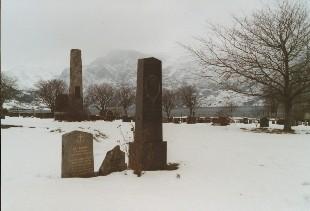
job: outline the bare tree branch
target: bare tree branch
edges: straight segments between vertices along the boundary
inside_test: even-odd
[[[51,109],[51,112],[54,112],[55,108],[55,104],[57,96],[66,92],[67,88],[67,86],[63,80],[55,79],[51,79],[53,80],[40,80],[36,85],[37,89],[36,92],[38,96],[43,102],[45,104]]]
[[[199,38],[200,47],[196,48],[182,45],[193,54],[199,61],[203,68],[202,72],[206,75],[215,75],[215,82],[218,78],[219,83],[223,88],[249,95],[265,97],[271,93],[285,106],[285,130],[291,130],[290,122],[291,110],[295,98],[305,93],[310,88],[310,27],[309,12],[306,6],[299,3],[284,1],[278,4],[275,8],[268,7],[258,10],[248,17],[233,17],[235,25],[231,27],[219,26],[211,25],[210,28],[213,33],[215,38]],[[265,89],[271,90],[266,94]]]

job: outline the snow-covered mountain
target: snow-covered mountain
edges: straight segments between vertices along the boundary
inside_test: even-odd
[[[124,83],[136,85],[137,67],[137,60],[141,58],[151,57],[152,56],[161,60],[163,67],[163,86],[169,88],[175,88],[184,83],[189,84],[195,84],[204,89],[208,84],[200,77],[194,74],[199,67],[188,59],[182,58],[173,59],[167,55],[162,54],[152,55],[145,54],[137,51],[129,50],[119,50],[117,51],[113,51],[102,57],[96,59],[89,64],[83,65],[83,78],[84,88],[91,84],[102,83],[107,83],[115,85]],[[62,72],[59,77],[69,83],[69,68],[65,68]]]
[[[189,57],[184,56],[176,58],[166,54],[154,54],[150,55],[132,50],[114,50],[102,57],[97,58],[93,62],[83,65],[83,80],[84,88],[92,84],[101,83],[108,83],[113,85],[126,84],[136,85],[137,60],[141,58],[151,57],[152,56],[161,60],[163,67],[163,87],[170,88],[176,88],[183,84],[195,84],[198,88],[202,97],[202,106],[224,106],[228,104],[238,105],[242,105],[252,99],[251,98],[230,92],[221,90],[212,82],[198,74],[201,67]],[[69,67],[65,69],[58,75],[56,75],[41,67],[29,67],[27,68],[19,66],[7,72],[16,77],[21,89],[25,89],[34,88],[34,84],[41,79],[47,80],[53,78],[61,78],[69,84]]]
[[[4,70],[5,73],[9,76],[17,80],[18,88],[22,90],[26,90],[35,88],[35,84],[40,80],[46,80],[58,77],[54,72],[52,72],[46,68],[40,66],[34,65],[27,65],[25,66],[20,65],[13,67],[8,70]]]
[[[135,84],[136,74],[137,59],[149,56],[136,51],[112,51],[105,56],[96,59],[89,64],[83,65],[83,83],[85,88],[89,85],[99,83],[107,83],[115,85],[121,83],[126,83]],[[69,68],[65,68],[61,73],[60,78],[64,79],[69,84],[69,74],[70,76]]]

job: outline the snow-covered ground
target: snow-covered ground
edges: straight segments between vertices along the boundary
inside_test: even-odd
[[[268,211],[310,211],[310,127],[302,126],[294,127],[298,134],[277,134],[257,133],[241,130],[241,127],[256,127],[253,125],[235,124],[223,127],[206,124],[176,124],[168,123],[163,126],[164,140],[168,142],[168,162],[175,162],[180,163],[179,169],[174,171],[161,171],[145,172],[141,177],[137,177],[131,170],[93,178],[79,178],[61,179],[61,135],[66,132],[77,130],[92,132],[97,138],[94,144],[95,171],[98,169],[107,151],[111,149],[117,144],[132,139],[131,124],[118,121],[110,122],[101,121],[72,123],[56,122],[50,119],[22,118],[6,118],[1,124],[12,124],[24,126],[1,130],[1,210],[6,211],[100,211],[164,210],[173,211],[202,211],[206,210],[215,211],[247,211],[251,210]],[[106,139],[102,134],[108,135]]]
[[[43,111],[50,112],[50,110],[46,105],[42,103],[37,101],[33,101],[32,103],[26,103],[20,102],[16,100],[11,100],[7,102],[6,101],[3,105],[3,108],[10,109],[23,109],[39,111]]]

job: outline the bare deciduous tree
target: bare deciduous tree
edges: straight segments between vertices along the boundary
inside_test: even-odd
[[[264,94],[263,98],[265,107],[267,112],[270,117],[277,117],[278,109],[279,105],[279,101],[278,101],[276,96],[277,94],[272,92],[267,86],[264,90],[263,88],[262,90],[264,93]]]
[[[175,90],[165,89],[165,87],[162,91],[162,105],[164,112],[165,112],[168,119],[171,117],[171,112],[176,106],[176,102],[177,94]]]
[[[8,100],[13,99],[17,94],[18,92],[17,87],[16,80],[8,76],[2,72],[1,73],[1,84],[0,89],[1,87],[0,106],[1,106],[0,108],[2,112],[3,104],[6,100]]]
[[[284,106],[285,114],[285,118],[284,131],[291,131],[291,111],[294,101],[297,97],[305,92],[310,85],[310,29],[309,12],[306,6],[295,2],[284,1],[279,3],[274,7],[266,7],[253,13],[251,16],[242,18],[234,17],[235,24],[231,27],[221,27],[211,26],[211,31],[215,33],[215,37],[209,40],[205,39],[199,39],[202,48],[187,47],[199,60],[204,67],[204,70],[213,72],[217,76],[219,84],[227,89],[253,96],[264,96],[263,88],[267,87]]]
[[[106,110],[109,105],[110,107],[112,102],[115,94],[115,90],[111,85],[104,83],[100,83],[102,84],[95,84],[88,87],[86,93],[86,101],[89,103],[86,103],[90,105],[90,104],[95,106],[100,112],[100,114],[103,114]]]
[[[134,104],[135,100],[135,92],[134,88],[128,85],[121,85],[119,89],[117,91],[117,100],[119,105],[123,108],[124,114],[127,118],[128,114],[128,108],[132,105]]]
[[[236,105],[235,104],[230,96],[228,96],[224,98],[223,105],[224,105],[217,113],[218,116],[223,117],[232,117],[235,110]]]
[[[194,117],[195,111],[196,109],[199,105],[201,97],[195,85],[182,85],[178,90],[178,95],[180,99],[182,104],[189,109],[189,118]]]
[[[62,80],[58,79],[52,79],[50,80],[40,80],[36,85],[36,91],[37,95],[42,101],[45,104],[50,108],[51,112],[54,112],[55,108],[56,97],[61,94],[65,93],[67,91],[67,87],[66,83]]]

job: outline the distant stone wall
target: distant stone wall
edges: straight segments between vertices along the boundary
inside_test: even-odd
[[[218,116],[219,113],[223,113],[232,114],[232,116],[236,116],[244,117],[242,116],[249,117],[262,117],[266,115],[265,107],[263,106],[239,106],[237,107],[232,107],[234,108],[228,107],[208,107],[198,108],[195,113],[195,116],[208,117],[214,116]],[[188,114],[188,109],[184,108],[178,108],[173,110],[172,111],[172,116],[187,116]],[[129,116],[134,116],[135,107],[131,107],[128,112]],[[281,118],[283,115],[280,111],[278,115]],[[166,116],[164,112],[163,114],[164,118]]]

